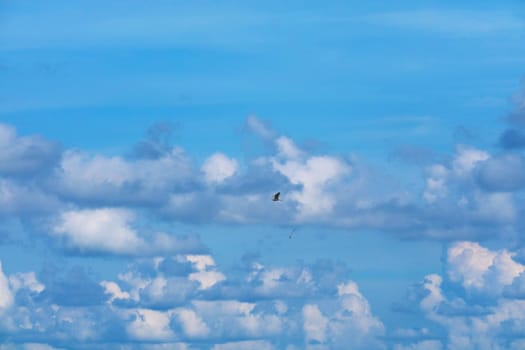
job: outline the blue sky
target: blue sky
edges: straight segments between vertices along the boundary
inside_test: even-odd
[[[520,349],[525,347],[525,249],[524,231],[525,145],[525,7],[522,2],[380,1],[277,2],[79,1],[0,1],[0,329],[1,349],[425,349]],[[282,203],[270,201],[276,191],[282,192]]]

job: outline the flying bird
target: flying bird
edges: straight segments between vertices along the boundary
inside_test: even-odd
[[[280,192],[278,192],[274,194],[272,201],[280,201]]]
[[[291,239],[294,233],[297,229],[297,227],[293,228],[294,229],[290,232],[289,236],[289,239]]]

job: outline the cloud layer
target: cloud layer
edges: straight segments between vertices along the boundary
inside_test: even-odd
[[[111,155],[61,148],[55,143],[36,136],[19,136],[11,126],[1,125],[4,165],[0,165],[0,215],[22,222],[31,240],[45,240],[56,253],[72,256],[126,259],[130,265],[113,278],[96,279],[85,268],[64,268],[58,273],[43,271],[0,273],[0,328],[10,338],[6,348],[61,349],[77,343],[79,348],[111,348],[115,343],[133,348],[286,349],[328,349],[361,348],[371,349],[518,348],[523,345],[525,267],[518,258],[523,245],[519,233],[523,226],[524,157],[513,149],[490,150],[458,143],[449,154],[416,164],[418,185],[406,186],[374,163],[355,154],[335,154],[308,150],[254,116],[247,118],[244,131],[261,141],[260,152],[241,160],[217,150],[198,163],[182,147],[169,143],[166,126],[158,126],[127,155]],[[197,235],[164,228],[174,223],[223,224],[313,225],[351,230],[378,230],[404,238],[441,240],[448,246],[443,258],[443,274],[430,273],[410,289],[406,299],[392,309],[413,314],[425,325],[392,325],[379,318],[347,267],[332,261],[268,266],[253,258],[229,267],[219,266]],[[498,236],[513,237],[514,250],[485,248],[477,241]],[[271,202],[272,194],[280,190],[283,201]]]
[[[91,154],[78,150],[62,150],[52,147],[53,143],[33,136],[21,137],[10,126],[2,126],[6,163],[0,185],[0,209],[9,214],[24,215],[49,215],[55,213],[62,225],[55,225],[52,237],[60,238],[71,246],[91,250],[117,251],[116,247],[106,247],[101,243],[91,246],[87,239],[95,239],[95,230],[88,235],[70,227],[73,222],[88,221],[95,227],[103,225],[106,215],[115,215],[115,225],[124,227],[134,211],[155,216],[163,220],[193,223],[230,223],[319,224],[352,229],[378,229],[409,237],[430,237],[434,239],[465,238],[482,238],[499,232],[517,230],[522,224],[521,191],[525,183],[523,175],[525,161],[521,155],[511,152],[494,153],[468,145],[458,144],[450,155],[427,165],[421,164],[420,186],[404,187],[377,166],[355,155],[320,154],[301,149],[294,140],[273,130],[253,115],[246,121],[246,130],[261,138],[266,153],[242,161],[220,152],[209,155],[200,165],[179,146],[170,145],[168,141],[157,141],[156,154],[135,152],[132,157]],[[120,238],[128,240],[126,244],[129,253],[141,244],[133,234],[118,229]],[[270,198],[277,190],[282,193],[283,202],[271,203]]]

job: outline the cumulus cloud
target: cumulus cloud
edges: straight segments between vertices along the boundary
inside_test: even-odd
[[[485,248],[474,242],[456,242],[448,249],[447,260],[447,269],[448,275],[451,281],[461,283],[466,290],[472,289],[481,290],[489,293],[500,294],[505,286],[512,284],[513,280],[525,270],[525,266],[522,265],[513,260],[514,255],[506,250],[494,251]]]
[[[202,167],[202,171],[204,174],[205,181],[208,183],[213,184],[221,183],[232,176],[237,173],[239,166],[235,159],[229,158],[225,155],[221,153],[215,153],[206,159]]]
[[[330,314],[326,315],[322,313],[318,305],[312,304],[305,305],[302,310],[303,314],[303,326],[307,344],[312,344],[312,342],[319,344],[326,344],[330,348],[345,346],[349,348],[361,348],[380,349],[385,346],[375,338],[381,336],[384,331],[384,327],[381,321],[372,315],[368,302],[361,294],[355,282],[351,281],[338,286],[338,306],[335,311]]]
[[[169,314],[165,312],[147,309],[137,309],[129,312],[133,319],[127,326],[126,329],[131,338],[134,339],[144,341],[167,341],[175,338],[175,334],[169,326],[170,320]]]
[[[73,339],[85,342],[148,342],[158,347],[208,343],[221,347],[266,346],[276,348],[385,348],[384,336],[389,334],[355,282],[348,280],[348,270],[334,264],[298,264],[291,266],[275,266],[254,261],[232,269],[218,266],[194,236],[182,237],[152,229],[148,223],[151,217],[187,222],[268,223],[313,223],[349,228],[374,228],[401,234],[440,239],[485,237],[504,228],[513,231],[521,226],[522,156],[514,153],[493,154],[468,145],[458,145],[451,155],[425,167],[418,190],[396,186],[388,177],[355,155],[315,154],[298,146],[295,140],[275,132],[253,117],[246,122],[271,148],[270,152],[242,163],[221,153],[212,153],[198,169],[183,150],[158,137],[159,149],[135,154],[131,157],[89,154],[79,150],[65,150],[54,170],[28,182],[22,172],[12,172],[0,180],[0,212],[18,216],[24,211],[51,214],[49,236],[70,254],[115,255],[136,260],[113,280],[107,277],[99,281],[80,270],[73,270],[63,277],[45,278],[34,273],[0,274],[0,310],[3,328],[27,334],[49,334],[50,344],[62,344]],[[396,348],[460,348],[466,345],[519,347],[519,342],[509,340],[508,334],[517,335],[523,324],[524,267],[511,251],[489,249],[475,242],[461,241],[450,245],[445,253],[443,274],[430,274],[414,288],[412,303],[428,322],[445,331],[446,337],[430,326],[428,331],[397,332],[392,339],[404,339]],[[273,203],[270,196],[279,189],[282,193],[283,202]]]
[[[133,214],[129,211],[122,209],[107,209],[103,209],[72,211],[65,212],[61,214],[58,224],[52,228],[55,235],[65,237],[70,246],[93,251],[111,252],[125,254],[130,254],[135,252],[146,243],[140,239],[135,231],[130,227],[130,223],[134,218]]]
[[[480,186],[489,191],[500,192],[513,192],[522,189],[525,185],[525,161],[522,156],[515,154],[504,154],[500,156],[492,158],[485,162],[483,162],[478,171],[477,175],[477,179]]]
[[[231,342],[220,344],[215,345],[210,349],[215,350],[250,350],[254,349],[267,350],[271,350],[276,349],[270,342],[262,340],[250,340],[246,341]]]
[[[100,254],[145,255],[199,249],[201,245],[196,238],[188,237],[177,238],[163,233],[155,232],[147,239],[139,234],[133,224],[136,218],[135,214],[131,210],[116,208],[103,208],[99,209],[86,209],[66,211],[62,212],[52,228],[52,236],[63,240],[65,245],[68,249],[77,250],[84,253]]]
[[[220,152],[211,153],[199,168],[183,149],[171,144],[170,127],[162,124],[152,127],[144,142],[156,149],[128,157],[121,155],[112,156],[69,149],[64,151],[58,161],[51,164],[54,170],[38,176],[37,181],[28,182],[22,177],[0,179],[0,213],[8,215],[43,215],[76,211],[85,217],[90,210],[113,208],[133,209],[164,220],[191,223],[223,223],[320,224],[353,229],[379,229],[411,237],[429,237],[436,239],[485,237],[510,225],[520,225],[522,205],[515,197],[523,187],[521,156],[511,154],[491,155],[488,151],[466,145],[458,145],[452,155],[427,166],[419,186],[404,187],[398,179],[356,155],[318,154],[302,148],[292,138],[280,134],[252,115],[247,119],[246,126],[262,139],[268,148],[264,155],[249,158],[243,163]],[[66,227],[73,217],[71,213],[61,217],[62,225],[55,225],[53,236],[82,253],[93,252],[132,254],[147,241],[146,250],[152,254],[163,246],[176,246],[168,235],[146,235],[130,225],[131,220],[115,213],[115,242],[103,241],[102,233],[86,232]],[[275,203],[270,201],[272,194],[281,191],[283,202]]]
[[[395,344],[393,348],[395,350],[440,350],[444,349],[442,343],[438,340],[425,340],[414,343],[405,345],[398,344]]]
[[[326,334],[328,323],[328,319],[324,316],[322,314],[317,305],[308,304],[303,307],[302,311],[304,320],[303,327],[305,334],[307,342],[309,342],[312,340],[319,342],[325,342],[326,338]]]
[[[46,140],[39,136],[18,136],[15,129],[8,125],[0,124],[0,174],[5,175],[21,176],[34,175],[45,170],[51,169],[58,160],[61,152],[59,145],[57,143]]]
[[[39,296],[44,292],[46,288],[35,276],[34,272],[17,273],[9,276],[4,273],[2,266],[2,262],[0,260],[0,331],[9,333],[18,331],[21,329],[30,329],[34,328],[33,321],[29,315],[31,311],[27,306],[31,306],[29,301],[35,296]]]
[[[325,156],[314,156],[304,158],[301,150],[289,139],[285,137],[281,137],[276,140],[279,156],[271,159],[273,169],[283,175],[294,185],[299,185],[302,189],[299,191],[293,191],[289,194],[290,198],[298,203],[299,208],[298,217],[305,218],[314,217],[320,215],[330,213],[335,204],[335,200],[332,195],[327,189],[331,182],[334,182],[350,172],[351,168],[341,160],[335,157]]]
[[[81,151],[67,150],[61,160],[60,166],[56,173],[56,180],[52,186],[64,197],[81,203],[85,202],[105,205],[110,204],[151,205],[155,204],[159,205],[167,200],[169,192],[182,188],[191,182],[193,170],[190,161],[181,148],[175,147],[158,158],[150,159],[135,159],[129,160],[119,156],[90,155]]]
[[[199,282],[191,281],[192,273],[218,269],[212,256],[199,254],[180,255],[136,259],[127,272],[123,271],[116,281],[104,280],[97,282],[82,270],[74,269],[62,277],[54,273],[44,274],[43,284],[34,273],[18,273],[5,277],[3,284],[9,292],[1,296],[12,295],[5,310],[10,317],[13,334],[19,334],[19,341],[38,333],[43,342],[65,344],[73,342],[81,347],[86,345],[130,343],[167,348],[213,344],[217,348],[242,348],[252,346],[275,348],[303,348],[318,344],[331,348],[355,347],[382,348],[379,337],[384,333],[384,326],[372,312],[367,300],[360,291],[356,283],[347,279],[347,271],[336,264],[324,263],[295,267],[283,266],[265,267],[258,263],[221,272],[227,277],[224,281],[208,288],[200,288]],[[225,286],[229,283],[245,283],[250,290],[258,285],[259,281],[265,281],[264,293],[246,291],[235,295]],[[290,278],[296,278],[308,290],[303,293],[287,293],[283,286],[292,285],[294,281],[286,282],[285,270]],[[87,294],[103,293],[102,297],[86,301]],[[29,293],[22,299],[22,290]],[[174,263],[185,268],[173,268]],[[95,286],[100,292],[93,293]]]
[[[208,327],[194,310],[186,309],[177,309],[176,314],[184,330],[185,334],[189,337],[193,338],[204,337],[208,335],[210,331]]]
[[[30,343],[20,344],[4,344],[0,345],[0,350],[60,350],[64,348],[60,348],[54,347],[48,344],[42,343],[38,343],[28,342]]]
[[[427,202],[432,203],[439,199],[446,197],[447,193],[447,189],[446,182],[449,170],[444,166],[440,164],[436,164],[426,169],[429,175],[426,180],[426,187],[423,194],[423,197]]]
[[[53,194],[47,193],[44,190],[33,184],[26,184],[10,179],[4,179],[0,178],[0,213],[10,215],[24,217],[35,215],[43,215],[53,213],[61,208],[61,203]]]
[[[419,309],[428,320],[444,328],[445,333],[427,333],[427,337],[439,337],[444,349],[476,349],[481,348],[502,349],[520,346],[516,339],[523,338],[523,320],[525,316],[525,301],[520,297],[519,290],[525,266],[514,260],[515,254],[505,249],[491,250],[475,242],[462,241],[451,244],[446,253],[445,266],[446,275],[431,274],[426,276],[423,282],[417,285],[411,294],[410,303],[418,305]],[[418,349],[421,345],[421,341],[417,341],[398,348]],[[437,342],[428,345],[439,348]]]
[[[208,289],[227,278],[220,272],[215,269],[215,262],[210,255],[187,255],[186,258],[189,261],[194,264],[197,271],[190,273],[188,277],[190,281],[197,281],[200,285],[200,289]]]
[[[4,310],[10,307],[13,303],[14,297],[12,292],[9,286],[9,282],[8,279],[3,272],[1,262],[0,263],[0,310]]]
[[[457,148],[457,152],[455,157],[452,163],[452,169],[456,175],[463,177],[469,175],[472,171],[478,162],[487,160],[490,156],[487,152],[471,147],[463,145],[459,145]]]

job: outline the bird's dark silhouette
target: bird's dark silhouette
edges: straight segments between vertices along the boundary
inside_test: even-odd
[[[280,201],[280,192],[278,192],[274,194],[272,201]]]

